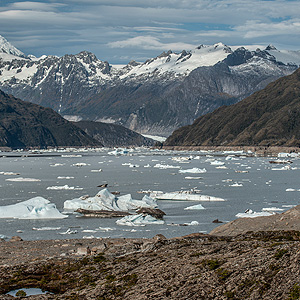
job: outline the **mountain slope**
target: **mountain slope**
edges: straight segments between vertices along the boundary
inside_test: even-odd
[[[61,117],[60,115],[49,108],[44,108],[36,104],[28,103],[0,91],[0,146],[5,147],[18,148],[41,147],[72,146],[100,146],[101,144],[89,136],[84,132],[74,125]]]
[[[90,136],[101,143],[104,147],[127,146],[150,146],[154,145],[154,141],[150,139],[146,138],[141,135],[122,126],[114,124],[103,123],[99,122],[87,121],[81,121],[72,123],[77,126],[87,133]]]
[[[179,53],[165,52],[154,58],[149,59],[143,63],[132,61],[125,66],[114,66],[100,60],[92,53],[85,51],[75,55],[65,55],[61,57],[49,56],[44,56],[40,58],[15,56],[2,52],[0,39],[0,88],[24,100],[52,108],[68,118],[101,121],[109,120],[141,133],[146,133],[154,135],[169,135],[178,127],[192,123],[195,119],[221,106],[235,103],[266,86],[270,82],[295,71],[300,64],[300,51],[277,50],[274,46],[269,46],[263,50],[258,49],[252,50],[241,47],[229,47],[220,43],[213,45],[202,45],[193,50]]]
[[[175,131],[166,141],[163,145],[184,145],[188,146],[205,145],[259,145],[300,146],[300,69],[297,69],[293,74],[279,79],[260,91],[255,93],[247,98],[236,104],[229,106],[224,106],[211,113],[205,115],[197,119],[192,125],[183,127]]]

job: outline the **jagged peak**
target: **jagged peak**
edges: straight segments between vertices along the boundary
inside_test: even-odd
[[[266,47],[265,51],[266,50],[268,51],[271,50],[277,50],[277,49],[274,45],[270,44]]]
[[[24,53],[19,50],[10,43],[2,36],[0,34],[0,52],[13,55],[16,56],[24,58],[26,57]]]

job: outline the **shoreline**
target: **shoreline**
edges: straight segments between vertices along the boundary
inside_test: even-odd
[[[189,151],[187,150],[194,151],[202,151],[200,150],[209,151],[217,151],[215,152],[221,151],[219,152],[228,151],[243,151],[247,152],[250,151],[257,155],[258,156],[274,156],[279,154],[277,153],[300,153],[300,147],[270,146],[215,146],[163,146],[162,149],[166,150]]]

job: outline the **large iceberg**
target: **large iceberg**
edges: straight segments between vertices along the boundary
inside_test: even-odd
[[[0,218],[7,218],[28,219],[61,219],[69,217],[60,213],[57,209],[55,205],[48,200],[42,197],[35,197],[25,201],[16,204],[5,206],[0,206]]]
[[[108,191],[107,187],[97,193],[94,197],[85,197],[85,196],[71,200],[66,200],[64,203],[64,208],[70,210],[76,210],[80,208],[88,210],[97,210],[120,211],[126,211],[135,210],[141,208],[158,208],[156,200],[149,197],[149,196],[145,195],[142,200],[136,200],[132,199],[131,194],[128,194],[117,197]]]
[[[137,214],[139,215],[132,215],[126,216],[121,219],[117,220],[116,223],[117,225],[136,226],[143,226],[151,224],[151,225],[155,224],[156,225],[160,225],[164,224],[164,221],[162,220],[158,220],[155,218],[149,215],[141,214]]]

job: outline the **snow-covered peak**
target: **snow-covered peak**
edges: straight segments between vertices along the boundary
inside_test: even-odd
[[[131,67],[129,72],[122,75],[121,78],[125,78],[129,76],[138,76],[143,74],[166,73],[173,73],[183,75],[187,75],[193,70],[199,67],[206,66],[212,66],[226,58],[232,52],[231,48],[221,43],[218,43],[213,45],[202,45],[193,50],[189,51],[184,50],[180,53],[173,53],[172,51],[164,52],[155,58],[149,59],[145,63],[141,64]]]
[[[24,53],[19,50],[11,44],[3,37],[0,34],[0,53],[3,53],[19,57],[25,57]]]
[[[286,65],[290,64],[291,65],[300,65],[300,51],[288,50],[278,50],[275,48],[276,47],[267,49],[268,48],[267,46],[266,50],[270,55],[274,56],[277,62],[281,62],[285,64]]]

